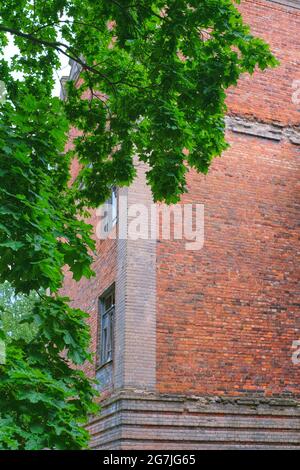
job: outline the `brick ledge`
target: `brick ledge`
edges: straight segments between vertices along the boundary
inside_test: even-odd
[[[89,423],[88,428],[91,434],[91,448],[98,449],[210,449],[295,449],[300,447],[300,400],[293,397],[274,397],[270,398],[253,396],[237,397],[205,397],[161,394],[139,390],[127,389],[116,392],[103,402],[101,415]]]

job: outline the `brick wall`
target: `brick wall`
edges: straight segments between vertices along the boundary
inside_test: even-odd
[[[91,329],[92,342],[91,345],[91,352],[96,353],[97,346],[99,310],[98,309],[98,298],[114,283],[116,275],[116,240],[107,239],[97,242],[97,256],[93,265],[96,276],[88,280],[84,279],[78,283],[74,281],[69,273],[66,273],[64,288],[61,293],[70,297],[72,301],[71,305],[84,310],[89,314],[88,323]],[[90,376],[95,376],[95,364],[86,363],[85,370]]]
[[[252,389],[270,393],[279,393],[283,390],[295,392],[297,387],[297,369],[290,361],[292,340],[297,339],[295,285],[297,280],[296,249],[297,193],[297,147],[285,139],[271,140],[233,133],[228,134],[233,147],[212,165],[209,175],[204,177],[191,172],[189,179],[189,194],[183,198],[183,202],[205,203],[205,247],[200,252],[187,252],[181,242],[159,241],[157,249],[157,276],[158,298],[157,380],[161,391],[197,391],[205,393],[238,393]],[[254,33],[266,39],[281,62],[281,66],[273,70],[255,73],[254,77],[243,76],[238,87],[228,91],[229,114],[242,116],[252,121],[277,123],[279,131],[285,126],[299,123],[299,108],[292,101],[293,81],[300,79],[299,55],[300,45],[300,11],[269,0],[244,0],[239,7]],[[98,297],[116,280],[117,266],[117,241],[111,239],[98,241],[94,266],[96,277],[75,284],[67,272],[64,293],[70,296],[74,304],[90,313],[89,323],[92,331],[91,351],[96,352],[98,321]],[[74,178],[78,171],[78,162],[74,160],[71,171]],[[90,221],[95,227],[98,221],[93,211]],[[92,375],[95,371],[94,365],[87,365],[86,369]],[[69,148],[77,133],[71,130]],[[258,335],[261,342],[253,349]],[[256,364],[261,364],[261,372],[255,369]]]
[[[186,251],[184,241],[154,240],[146,241],[106,240],[97,242],[94,267],[97,277],[74,284],[67,272],[64,292],[73,299],[73,304],[87,310],[92,331],[92,351],[96,351],[98,322],[98,298],[112,283],[116,282],[115,355],[112,376],[113,394],[104,393],[102,413],[90,422],[92,448],[125,449],[296,448],[299,444],[299,377],[299,366],[292,363],[292,342],[300,339],[299,302],[297,295],[299,269],[297,232],[299,200],[299,107],[292,100],[294,80],[300,80],[299,51],[300,9],[294,8],[296,0],[242,0],[240,7],[253,32],[266,39],[282,63],[278,69],[243,77],[237,89],[231,89],[228,94],[227,132],[231,147],[221,158],[215,160],[208,175],[202,176],[190,171],[188,179],[189,193],[183,197],[182,203],[199,203],[205,205],[205,242],[202,251]],[[144,190],[143,165],[139,165],[139,177],[129,189],[122,189],[121,193],[128,196],[128,204],[142,202],[148,207],[151,202],[148,189]],[[86,365],[87,372],[94,376],[95,366]],[[73,177],[78,170],[76,159],[72,166]],[[91,223],[95,226],[98,220],[92,212]],[[74,135],[72,130],[69,146]]]
[[[253,78],[244,77],[236,90],[231,90],[228,97],[229,114],[236,114],[257,123],[256,135],[262,127],[262,122],[274,121],[280,125],[273,128],[273,136],[263,132],[264,136],[249,135],[247,129],[227,133],[232,148],[214,162],[207,177],[191,172],[188,179],[189,193],[181,201],[205,204],[205,245],[201,251],[186,251],[183,242],[159,241],[157,251],[157,328],[158,332],[157,363],[157,382],[159,392],[218,395],[238,395],[257,393],[264,395],[299,394],[299,367],[292,362],[292,342],[300,338],[299,302],[297,295],[297,284],[299,280],[297,226],[299,219],[299,146],[295,145],[284,135],[286,131],[282,126],[299,124],[299,108],[291,100],[293,79],[299,79],[300,12],[269,1],[247,0],[240,5],[246,21],[250,22],[253,32],[268,40],[273,50],[281,60],[281,68],[257,74]],[[277,131],[282,135],[278,138],[274,137]]]
[[[253,76],[245,75],[239,82],[238,86],[229,90],[227,101],[230,113],[240,114],[263,121],[281,123],[285,125],[299,124],[299,111],[300,105],[296,106],[292,101],[292,96],[295,91],[292,84],[300,78],[300,37],[299,33],[300,23],[300,9],[289,8],[268,0],[242,0],[239,8],[243,15],[244,21],[250,24],[252,32],[267,41],[270,45],[273,52],[280,61],[280,66],[274,69],[269,69],[263,72],[256,72]]]
[[[99,306],[98,301],[100,296],[115,282],[116,274],[117,250],[117,241],[111,237],[104,240],[99,240],[96,236],[96,227],[100,220],[95,210],[92,210],[90,218],[86,221],[93,226],[94,239],[96,240],[96,247],[94,255],[94,262],[92,267],[96,275],[88,280],[84,278],[79,282],[75,282],[72,278],[71,273],[66,270],[64,286],[60,294],[68,296],[71,300],[71,305],[84,310],[89,314],[88,323],[90,327],[92,340],[90,349],[96,356],[99,321]],[[78,161],[74,159],[71,166],[71,181],[77,176],[79,169]],[[92,364],[86,363],[84,367],[85,371],[91,376],[95,376],[95,360]],[[70,132],[70,138],[66,150],[71,150],[73,139],[78,136],[78,132],[73,129]]]
[[[268,394],[279,394],[283,392],[299,393],[299,366],[294,366],[291,360],[293,340],[300,338],[299,310],[297,306],[297,285],[299,274],[297,255],[298,245],[297,224],[299,220],[297,190],[299,174],[297,167],[298,147],[287,143],[280,143],[245,135],[230,134],[231,148],[222,158],[215,161],[208,176],[203,177],[191,172],[189,179],[189,194],[184,198],[184,202],[205,203],[205,244],[201,251],[186,251],[184,242],[160,241],[157,254],[157,302],[158,339],[157,372],[158,388],[160,392],[215,394],[240,394],[258,391]]]

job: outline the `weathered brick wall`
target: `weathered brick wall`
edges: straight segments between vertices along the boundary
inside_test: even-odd
[[[297,306],[297,284],[299,277],[297,254],[298,246],[297,225],[299,218],[297,202],[297,186],[299,175],[297,168],[297,147],[290,144],[273,142],[250,136],[231,134],[229,138],[233,147],[221,158],[215,161],[208,176],[204,178],[191,172],[189,180],[189,194],[184,198],[184,202],[205,203],[205,244],[201,251],[186,251],[184,242],[159,241],[157,258],[157,304],[158,340],[157,373],[158,387],[161,392],[219,394],[241,394],[253,391],[260,391],[269,394],[279,394],[283,392],[299,393],[299,366],[294,366],[291,360],[293,340],[300,338],[299,310]]]
[[[66,271],[65,277],[64,288],[60,293],[67,296],[72,300],[71,305],[75,307],[80,308],[89,314],[88,323],[91,330],[91,351],[96,355],[99,321],[99,312],[98,301],[100,296],[115,282],[116,274],[116,260],[117,244],[116,240],[109,238],[101,241],[96,235],[96,229],[97,225],[100,221],[100,217],[98,217],[95,210],[92,210],[90,219],[86,221],[93,226],[93,235],[96,242],[96,247],[94,255],[94,262],[92,267],[96,275],[88,280],[84,278],[79,282],[74,281],[70,272]],[[71,172],[71,180],[77,176],[79,169],[78,161],[76,159],[72,161]],[[95,376],[95,362],[92,364],[86,363],[84,367],[85,371],[91,376]],[[77,130],[72,129],[70,133],[70,139],[68,144],[66,150],[72,149],[72,141],[78,134]]]
[[[239,114],[269,122],[277,122],[286,125],[299,124],[299,109],[300,105],[296,106],[292,101],[292,96],[295,91],[293,84],[300,79],[300,9],[290,8],[268,0],[242,0],[239,8],[243,15],[244,19],[251,27],[251,32],[266,40],[271,46],[272,51],[280,61],[280,66],[263,72],[256,72],[251,77],[247,74],[242,77],[237,87],[229,89],[227,101],[230,113]],[[300,2],[297,0],[298,6]]]
[[[131,224],[135,222],[137,213],[142,207],[150,210],[152,199],[150,188],[146,186],[145,177],[145,163],[137,163],[137,177],[130,187],[119,189],[119,236],[117,254],[116,301],[116,306],[114,328],[115,343],[114,352],[114,389],[123,389],[155,390],[156,378],[156,318],[155,314],[156,298],[156,241],[147,238],[136,240],[126,236],[130,230]],[[145,226],[147,215],[143,214],[139,224]]]
[[[185,251],[185,241],[158,240],[118,241],[110,240],[98,241],[94,267],[97,277],[74,284],[67,272],[64,292],[73,299],[73,303],[90,313],[89,321],[92,331],[92,351],[96,350],[98,322],[98,298],[112,283],[116,281],[115,353],[112,371],[114,390],[103,403],[102,413],[90,421],[91,447],[109,449],[296,448],[299,444],[299,399],[299,366],[292,363],[292,342],[300,339],[299,303],[297,288],[299,273],[297,254],[300,250],[297,244],[299,157],[299,107],[292,100],[294,81],[300,80],[299,51],[300,9],[291,8],[297,4],[297,0],[242,0],[241,9],[253,32],[265,38],[281,61],[279,68],[243,78],[236,89],[230,90],[228,96],[228,138],[232,146],[221,158],[214,161],[210,173],[205,177],[190,171],[188,182],[189,192],[181,202],[205,204],[205,244],[201,251]],[[144,192],[143,169],[140,164],[140,177],[128,190],[123,188],[120,193],[128,195],[128,204],[143,202],[148,207],[151,202],[148,190]],[[73,161],[72,176],[78,172],[78,163]],[[85,369],[93,376],[96,368],[92,365]],[[95,226],[98,220],[93,212],[91,222]]]
[[[91,335],[92,339],[90,351],[96,353],[99,321],[98,298],[114,283],[116,274],[116,240],[107,239],[97,242],[97,256],[92,267],[96,275],[89,280],[83,279],[78,283],[73,280],[70,273],[66,273],[64,288],[61,293],[70,297],[72,301],[71,305],[82,309],[89,314],[88,323],[91,329]],[[85,370],[90,376],[95,376],[95,364],[86,363]],[[95,216],[95,223],[98,221]]]
[[[292,144],[286,136],[287,130],[275,127],[272,132],[281,134],[280,138],[267,138],[228,132],[231,149],[214,162],[207,177],[191,172],[189,176],[189,192],[182,201],[205,204],[205,245],[201,251],[185,251],[184,242],[159,241],[157,251],[157,387],[160,392],[217,395],[238,395],[257,393],[268,395],[299,394],[299,365],[294,365],[291,359],[293,341],[300,338],[299,300],[297,296],[297,284],[299,280],[297,226],[299,219],[298,181],[299,177],[299,146]],[[250,23],[253,31],[268,40],[282,63],[281,67],[264,73],[256,73],[254,78],[244,77],[236,90],[231,90],[228,97],[229,113],[264,122],[274,121],[283,126],[299,123],[299,108],[292,101],[292,81],[299,78],[300,12],[269,1],[245,0],[241,7],[245,20]]]
[[[93,420],[88,427],[92,437],[90,445],[92,449],[129,450],[140,449],[165,450],[186,450],[263,449],[274,450],[291,449],[299,449],[299,425],[300,409],[294,399],[284,399],[240,398],[236,400],[216,397],[195,397],[160,395],[155,394],[129,391],[122,391],[114,394],[107,400],[103,404],[101,415]]]

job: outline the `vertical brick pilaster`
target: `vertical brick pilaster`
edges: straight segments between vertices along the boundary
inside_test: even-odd
[[[153,201],[150,190],[145,183],[146,166],[138,162],[137,167],[137,177],[129,189],[119,189],[119,215],[120,219],[117,255],[116,304],[115,331],[115,366],[114,385],[116,389],[123,388],[133,388],[154,390],[156,382],[156,241],[145,237],[134,240],[128,236],[124,239],[130,230],[130,224],[138,215],[132,206],[138,203],[146,219],[150,213],[150,209]],[[124,219],[128,210],[127,226],[124,230]],[[142,229],[147,221],[143,218]]]

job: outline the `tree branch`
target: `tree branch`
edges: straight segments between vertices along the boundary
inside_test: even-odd
[[[54,49],[80,65],[83,70],[91,72],[99,76],[108,83],[111,87],[122,84],[135,88],[139,89],[152,88],[150,87],[142,87],[136,84],[127,82],[128,81],[119,80],[116,82],[112,82],[106,75],[102,73],[93,66],[88,65],[87,63],[76,54],[74,52],[68,45],[59,41],[50,41],[35,37],[33,34],[28,33],[24,33],[16,29],[7,27],[0,24],[0,31],[6,32],[19,37],[26,39],[35,44],[36,44]]]
[[[107,76],[103,74],[93,66],[89,66],[86,62],[73,52],[71,48],[67,44],[57,41],[50,41],[35,37],[33,34],[25,33],[13,28],[10,28],[0,24],[0,31],[6,32],[19,37],[26,39],[35,44],[43,46],[49,47],[56,50],[77,63],[82,66],[82,68],[98,75],[103,79],[107,81],[111,85],[115,84],[109,80]]]

